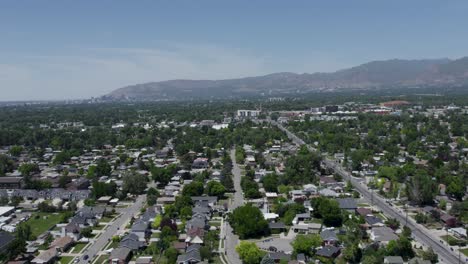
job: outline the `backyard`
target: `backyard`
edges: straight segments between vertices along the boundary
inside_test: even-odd
[[[32,235],[37,237],[46,231],[50,229],[60,222],[66,213],[45,213],[39,212],[41,213],[36,213],[31,216],[32,217],[25,222],[31,227]]]

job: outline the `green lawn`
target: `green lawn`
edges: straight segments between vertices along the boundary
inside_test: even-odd
[[[100,255],[96,261],[95,264],[104,264],[109,262],[109,256],[107,255]]]
[[[96,230],[103,230],[105,226],[103,225],[98,225],[96,226],[95,226],[91,229]]]
[[[463,241],[456,238],[450,235],[445,235],[440,237],[450,245],[453,246],[453,245],[457,245],[462,242],[463,242]]]
[[[25,222],[31,227],[31,229],[33,236],[38,236],[45,232],[53,227],[61,221],[62,217],[65,213],[45,213],[39,212],[41,213],[36,213],[31,216],[32,217]]]
[[[63,264],[67,264],[71,263],[74,258],[73,256],[61,256],[59,259],[59,263]]]
[[[209,224],[211,226],[216,226],[217,227],[221,225],[221,222],[219,221],[210,221]]]
[[[116,248],[118,247],[119,243],[120,242],[116,242],[112,241],[105,247],[105,249]]]
[[[99,221],[99,222],[106,223],[110,222],[116,217],[114,216],[112,217],[102,217]]]
[[[463,248],[465,249],[460,249],[460,252],[464,254],[466,256],[468,256],[468,248]]]
[[[73,248],[73,249],[71,253],[79,253],[89,244],[87,243],[77,243]]]

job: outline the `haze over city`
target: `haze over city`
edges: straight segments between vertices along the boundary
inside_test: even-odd
[[[468,55],[467,15],[468,5],[467,1],[390,1],[386,2],[366,1],[347,2],[339,1],[230,1],[77,1],[73,2],[53,1],[3,1],[0,5],[0,101],[27,100],[71,99],[98,97],[124,86],[148,82],[175,79],[222,79],[255,76],[279,72],[310,73],[335,71],[375,60],[460,58]]]

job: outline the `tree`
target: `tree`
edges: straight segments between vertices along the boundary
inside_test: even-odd
[[[255,243],[251,242],[243,241],[241,241],[239,245],[236,246],[236,250],[244,264],[256,264],[260,263],[262,256],[262,254],[260,250]]]
[[[422,252],[422,257],[424,260],[428,260],[432,263],[438,263],[438,254],[433,251],[432,247],[429,247],[427,250]]]
[[[386,248],[386,254],[390,256],[400,256],[405,259],[408,259],[414,257],[414,253],[413,248],[411,244],[411,241],[406,237],[402,236],[397,240],[391,240],[388,244]]]
[[[395,218],[388,218],[387,222],[386,220],[385,223],[385,224],[389,227],[394,230],[398,229],[400,225],[400,222]]]
[[[226,191],[226,188],[220,183],[216,181],[209,181],[207,184],[206,189],[206,193],[211,196],[223,197]]]
[[[97,177],[104,176],[110,176],[112,169],[110,165],[107,161],[107,160],[102,158],[100,159],[99,159],[96,166],[95,173]]]
[[[407,188],[406,188],[409,199],[415,202],[419,205],[432,204],[434,198],[436,194],[436,187],[432,179],[425,170],[417,170],[414,176],[410,177]]]
[[[154,229],[158,229],[159,228],[163,217],[161,216],[163,215],[157,215],[154,219],[152,225],[152,226]]]
[[[262,182],[264,189],[268,192],[277,192],[278,190],[279,181],[278,180],[278,176],[275,174],[268,174],[262,178]]]
[[[203,183],[196,181],[194,181],[190,183],[186,185],[185,185],[182,191],[182,195],[191,197],[192,196],[198,196],[202,195],[204,190]]]
[[[405,225],[403,228],[401,235],[408,238],[411,238],[412,233],[411,229],[407,226]]]
[[[17,157],[20,155],[23,150],[23,147],[21,146],[15,145],[10,148],[9,152],[12,156]]]
[[[343,221],[343,216],[341,210],[337,201],[335,200],[320,197],[312,200],[313,206],[318,209],[314,213],[316,217],[320,217],[323,218],[323,223],[327,226],[340,227]]]
[[[344,259],[348,261],[348,263],[360,263],[362,256],[362,252],[358,244],[359,243],[353,243],[345,248],[343,254]]]
[[[310,234],[308,235],[297,235],[295,239],[292,243],[292,247],[293,247],[295,253],[298,254],[302,253],[308,256],[312,256],[315,252],[313,251],[314,249],[322,244],[322,240],[319,234]]]
[[[164,255],[167,259],[168,263],[175,263],[177,260],[178,252],[176,248],[170,247],[172,248],[167,248],[164,253]]]
[[[71,182],[71,178],[69,176],[63,175],[61,177],[60,175],[59,182],[59,187],[62,188],[66,188],[67,184]]]
[[[446,193],[452,196],[458,200],[459,200],[460,202],[465,194],[465,186],[462,181],[459,177],[452,177],[452,178],[449,185],[448,185],[446,189]]]
[[[144,175],[133,172],[129,172],[131,173],[126,173],[123,177],[123,183],[122,188],[125,193],[138,194],[143,194],[146,188],[147,188],[147,184],[148,178]]]
[[[269,233],[268,222],[264,218],[262,213],[259,208],[255,207],[249,204],[236,208],[232,213],[229,218],[230,223],[236,233],[242,239],[252,238],[261,236]]]
[[[113,196],[116,194],[117,186],[115,182],[106,183],[104,182],[94,181],[92,185],[92,196],[95,198],[99,198],[103,196]]]

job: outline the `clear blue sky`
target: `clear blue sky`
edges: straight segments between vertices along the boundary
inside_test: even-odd
[[[203,79],[216,79],[258,75],[281,71],[300,72],[333,71],[373,60],[398,58],[411,59],[448,57],[453,58],[468,56],[468,1],[397,0],[387,1],[266,1],[202,1],[98,1],[94,0],[64,1],[32,1],[12,0],[0,2],[0,101],[11,100],[82,98],[101,95],[121,86],[144,82],[180,78]]]

